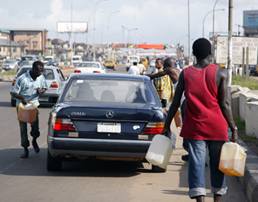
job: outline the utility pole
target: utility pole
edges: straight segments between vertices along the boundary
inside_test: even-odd
[[[232,38],[233,22],[233,0],[229,0],[228,10],[229,8],[228,17],[228,55],[227,66],[229,78],[228,81],[228,86],[230,86],[232,82]]]
[[[190,37],[191,39],[190,32],[190,0],[188,0],[188,61],[190,64],[190,57],[191,53],[190,50]]]

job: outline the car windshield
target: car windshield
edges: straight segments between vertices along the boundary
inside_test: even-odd
[[[46,80],[53,80],[55,79],[53,70],[51,69],[44,69],[44,70],[43,74]],[[24,73],[31,69],[32,68],[23,68],[18,72],[17,77],[17,78],[23,74]]]
[[[145,83],[140,81],[120,80],[108,80],[98,79],[94,80],[72,80],[64,96],[64,102],[92,102],[100,104],[103,103],[107,103],[134,104],[139,103],[137,104],[156,103],[155,98],[151,90]]]
[[[76,66],[78,67],[83,67],[88,68],[86,67],[93,68],[100,68],[99,64],[97,63],[81,63]]]

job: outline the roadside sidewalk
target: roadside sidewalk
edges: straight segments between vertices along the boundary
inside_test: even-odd
[[[238,143],[244,147],[247,151],[247,156],[245,169],[245,173],[244,177],[240,177],[238,178],[242,185],[244,189],[246,195],[249,202],[258,202],[258,156],[252,151],[248,147],[242,140],[238,140],[240,141]]]

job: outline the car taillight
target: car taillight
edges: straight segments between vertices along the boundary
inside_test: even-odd
[[[15,78],[12,82],[12,86],[14,86],[16,82],[16,80]]]
[[[154,135],[158,134],[162,134],[164,130],[164,122],[150,122],[152,123],[148,123],[145,128],[143,132],[143,134]]]
[[[55,121],[54,125],[53,123],[53,130],[56,131],[63,131],[72,132],[76,131],[74,126],[70,119],[64,119],[58,118]]]
[[[81,70],[74,70],[74,73],[81,73]]]
[[[99,71],[93,71],[93,73],[102,73]]]
[[[57,82],[55,81],[53,81],[50,86],[50,88],[58,88],[59,86]]]

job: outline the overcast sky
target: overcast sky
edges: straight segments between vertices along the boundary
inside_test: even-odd
[[[186,44],[187,40],[187,0],[7,0],[0,0],[1,5],[0,10],[1,21],[0,28],[26,28],[45,29],[49,30],[49,38],[57,37],[67,40],[68,36],[65,34],[57,33],[56,26],[58,21],[71,21],[71,6],[72,8],[72,21],[85,21],[89,22],[89,30],[88,34],[77,34],[73,36],[73,40],[79,41],[98,42],[125,42],[127,41],[139,43],[145,42],[152,43],[164,43],[175,44],[179,43]],[[202,36],[202,22],[204,17],[212,8],[215,0],[190,0],[191,41]],[[258,9],[258,0],[234,0],[234,32],[238,30],[237,24],[242,25],[243,19],[243,10]],[[226,32],[227,28],[228,0],[219,0],[216,9],[225,9],[225,11],[216,11],[215,32]],[[209,15],[206,20],[205,27],[205,35],[212,31],[212,15]],[[123,32],[122,25],[129,29],[137,28],[138,30],[130,32],[129,36]],[[96,11],[96,15],[95,22],[96,26],[95,35],[93,31],[94,11]]]

